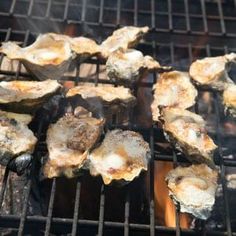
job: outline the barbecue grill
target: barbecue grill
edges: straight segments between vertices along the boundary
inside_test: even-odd
[[[220,168],[220,183],[222,187],[222,206],[219,219],[220,227],[215,225],[211,227],[207,222],[200,221],[196,224],[195,229],[180,229],[179,208],[176,206],[176,228],[162,226],[155,221],[154,182],[154,163],[161,161],[171,162],[176,166],[187,160],[176,151],[163,148],[163,144],[167,143],[163,136],[162,130],[155,124],[145,122],[141,116],[143,103],[139,103],[133,112],[129,113],[129,124],[117,124],[115,115],[107,128],[117,127],[139,131],[150,144],[152,158],[150,162],[148,175],[144,175],[127,186],[120,187],[105,187],[100,180],[94,180],[96,187],[88,189],[89,195],[96,195],[96,200],[92,205],[97,211],[92,218],[80,213],[84,202],[81,194],[86,187],[85,177],[79,177],[73,180],[72,215],[67,217],[55,212],[55,200],[60,183],[54,179],[47,186],[48,195],[45,208],[37,212],[34,207],[32,200],[40,202],[43,195],[40,181],[38,179],[39,159],[46,154],[45,134],[49,119],[44,110],[40,110],[31,128],[36,132],[39,142],[34,153],[34,160],[31,166],[23,191],[23,203],[21,211],[17,214],[6,214],[2,210],[11,172],[7,167],[1,184],[0,199],[0,228],[5,229],[12,229],[9,234],[14,235],[112,235],[236,235],[235,214],[231,208],[233,203],[230,191],[227,186],[226,175],[228,168],[236,167],[236,150],[234,146],[236,139],[236,132],[225,128],[225,124],[230,124],[233,129],[236,124],[224,115],[220,94],[210,90],[200,90],[198,101],[194,109],[207,119],[209,126],[209,133],[214,139],[219,147],[218,151],[215,156],[215,162]],[[88,36],[100,42],[118,28],[127,25],[141,26],[148,25],[152,30],[137,47],[145,54],[150,55],[157,59],[164,65],[170,65],[179,70],[188,70],[190,63],[198,58],[221,55],[236,51],[236,1],[226,0],[147,0],[117,0],[113,1],[101,0],[13,0],[0,2],[0,41],[6,41],[10,40],[23,42],[23,47],[32,43],[39,33],[54,32]],[[117,84],[100,76],[104,63],[98,59],[92,58],[83,62],[95,66],[95,73],[91,76],[81,76],[80,67],[84,64],[78,64],[75,73],[64,76],[61,80],[62,84],[72,80],[76,84],[81,82]],[[157,74],[153,73],[149,75],[137,84],[130,86],[135,95],[145,97],[145,92],[151,94],[151,89],[157,78]],[[15,79],[31,79],[29,74],[24,71],[20,63],[12,70],[3,68],[2,63],[5,58],[1,54],[0,61],[0,76]],[[109,212],[116,211],[115,204],[109,204],[112,198],[116,198],[116,193],[110,194],[115,188],[119,188],[123,200],[119,207],[122,217],[113,218]],[[211,98],[210,103],[211,108],[209,114],[203,114],[201,103],[203,92],[208,92]],[[145,185],[149,185],[150,189],[145,198]],[[137,208],[137,196],[141,199]],[[233,79],[235,74],[234,68],[231,72]],[[140,213],[134,214],[134,207]],[[61,204],[61,211],[66,211]],[[148,181],[143,180],[148,177]]]

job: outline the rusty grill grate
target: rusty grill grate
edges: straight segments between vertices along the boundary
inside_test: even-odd
[[[187,70],[191,62],[200,57],[221,55],[230,51],[236,51],[236,1],[204,0],[151,0],[147,1],[141,0],[118,0],[114,1],[102,0],[10,0],[0,2],[0,41],[14,40],[22,41],[24,46],[30,44],[38,34],[50,31],[65,33],[69,26],[73,26],[74,34],[90,36],[100,42],[115,29],[124,25],[148,25],[151,29],[150,34],[137,46],[143,53],[151,55],[158,59],[163,64],[169,64],[180,70]],[[75,194],[73,218],[61,218],[53,216],[53,209],[57,185],[56,179],[52,181],[50,196],[46,216],[28,215],[28,204],[32,189],[37,164],[34,162],[31,168],[30,177],[24,190],[24,198],[23,209],[20,215],[8,215],[0,214],[0,227],[7,228],[14,228],[17,235],[50,235],[50,232],[56,232],[60,235],[65,234],[78,235],[146,235],[236,235],[236,230],[233,224],[230,210],[229,195],[226,183],[225,174],[227,167],[236,167],[236,160],[224,157],[230,154],[235,156],[236,150],[225,148],[227,139],[236,142],[236,134],[232,135],[222,132],[222,122],[227,119],[222,112],[222,107],[219,94],[213,91],[209,91],[213,99],[213,113],[216,118],[216,123],[211,133],[219,147],[215,160],[220,167],[220,180],[222,185],[224,213],[222,212],[224,225],[221,229],[208,230],[203,221],[201,231],[187,230],[180,229],[179,211],[176,207],[176,228],[169,228],[155,224],[154,197],[154,162],[163,161],[170,161],[175,165],[186,160],[175,152],[169,153],[162,150],[157,144],[157,140],[161,135],[161,131],[155,124],[148,128],[137,123],[133,122],[122,128],[129,128],[141,132],[150,144],[152,157],[149,169],[149,176],[150,192],[148,202],[148,221],[143,223],[130,221],[130,217],[132,184],[125,187],[126,198],[123,207],[124,221],[110,221],[105,219],[106,203],[108,187],[100,183],[99,213],[97,219],[89,219],[81,218],[79,214],[82,184],[80,178],[77,179]],[[66,76],[61,81],[66,81],[102,83],[113,83],[100,77],[99,71],[103,63],[93,58],[86,61],[87,64],[96,64],[95,79],[88,77],[81,77],[79,73],[79,66],[75,76]],[[12,76],[15,80],[31,76],[22,71],[20,62],[15,71],[2,69],[3,54],[0,58],[0,75]],[[0,205],[2,205],[10,171],[6,168],[0,193]],[[151,88],[156,79],[156,74],[152,74],[150,79],[141,83],[137,86]],[[44,120],[37,124],[37,134],[39,138],[44,137]],[[40,140],[35,152],[35,160],[40,158],[42,146],[46,143]],[[138,87],[131,87],[137,92]],[[198,103],[194,109],[199,110]]]

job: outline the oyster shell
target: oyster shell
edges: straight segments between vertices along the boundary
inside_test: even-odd
[[[150,149],[148,143],[144,141],[142,136],[138,133],[129,130],[123,131],[119,129],[111,131],[107,133],[101,145],[92,151],[89,156],[90,166],[90,171],[91,175],[101,175],[105,184],[110,184],[114,180],[120,180],[131,181],[140,174],[141,170],[147,170],[148,166],[148,161],[150,157]]]
[[[190,160],[191,162],[204,163],[212,167],[214,167],[213,155],[215,150],[217,147],[214,143],[212,139],[207,135],[205,128],[205,123],[201,116],[198,115],[186,110],[178,108],[163,108],[161,111],[161,116],[160,118],[163,123],[163,129],[167,136],[173,144],[175,144],[176,148],[183,152],[185,154],[186,158]]]
[[[236,61],[236,55],[235,53],[231,53],[223,56],[212,57],[208,57],[200,60],[197,60],[191,64],[189,72],[192,78],[198,85],[203,86],[210,87],[217,90],[224,90],[229,84],[233,83],[231,79],[229,77],[228,72],[230,68],[230,63],[235,63]]]
[[[146,71],[162,70],[166,68],[165,67],[161,67],[159,63],[149,56],[143,56],[142,52],[139,51],[134,49],[128,49],[126,50],[122,49],[118,49],[109,56],[107,61],[106,64],[106,70],[108,77],[112,80],[124,80],[134,82],[138,80],[143,74]]]
[[[190,213],[194,216],[200,219],[206,220],[209,216],[215,202],[215,196],[217,185],[218,174],[216,170],[213,170],[203,163],[199,165],[192,165],[188,167],[178,167],[175,169],[170,171],[166,177],[166,181],[169,189],[169,193],[172,199],[180,204],[180,211]]]
[[[28,128],[27,124],[31,121],[32,117],[30,115],[22,114],[11,113],[0,111],[0,164],[1,164],[6,166],[12,159],[24,154],[24,155],[33,153],[34,149],[37,139],[34,135],[32,131]]]
[[[89,116],[89,114],[80,116],[80,113],[77,113],[77,116],[71,114],[61,117],[55,124],[51,124],[47,132],[47,137],[46,141],[49,153],[49,156],[44,166],[44,176],[48,178],[58,177],[59,176],[64,175],[70,178],[75,176],[79,174],[80,170],[84,165],[87,158],[88,152],[90,148],[94,145],[99,138],[101,134],[103,126],[103,121]]]
[[[229,87],[224,90],[223,95],[223,99],[224,107],[225,105],[227,111],[232,115],[232,117],[236,118],[236,85],[230,85]]]
[[[46,80],[44,81],[4,81],[0,82],[0,103],[6,107],[11,108],[11,110],[17,111],[21,112],[22,110],[29,111],[35,110],[37,108],[51,96],[61,89],[61,85],[55,80]]]
[[[146,34],[149,30],[148,26],[142,27],[127,26],[125,27],[124,27],[114,31],[112,35],[108,37],[105,41],[104,40],[100,46],[100,48],[102,57],[107,58],[108,58],[110,54],[120,48],[124,49],[125,50],[136,45],[141,39],[145,33]]]
[[[66,35],[51,33],[48,34],[51,36],[56,40],[63,40],[69,43],[72,51],[75,52],[78,57],[82,60],[92,56],[97,55],[100,53],[100,46],[93,40],[85,37],[79,36],[81,37],[71,37]]]
[[[49,33],[44,35],[39,35],[36,40],[33,44],[27,47],[23,48],[19,47],[16,43],[10,42],[2,43],[2,48],[1,46],[0,52],[6,54],[9,59],[16,59],[21,61],[27,70],[40,80],[51,79],[60,79],[67,70],[70,64],[73,54],[70,47],[70,43],[64,40],[55,40]]]
[[[176,71],[172,71],[170,72],[166,72],[162,73],[154,86],[154,98],[153,102],[151,106],[153,119],[154,121],[158,121],[160,115],[159,106],[167,106],[181,108],[185,109],[190,107],[195,104],[195,99],[197,95],[197,91],[191,82],[188,73],[184,72]]]
[[[122,86],[115,87],[109,86],[96,86],[98,87],[90,86],[77,86],[72,88],[67,92],[66,97],[72,97],[78,95],[79,95],[84,99],[94,99],[92,98],[100,99],[102,102],[107,104],[122,103],[126,104],[131,103],[135,103],[136,99],[131,93],[130,89],[126,88]]]

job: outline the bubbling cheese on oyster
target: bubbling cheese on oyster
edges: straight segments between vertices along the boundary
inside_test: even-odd
[[[204,164],[198,165],[192,165],[188,167],[178,167],[168,173],[165,180],[166,180],[169,189],[169,193],[174,202],[180,204],[180,211],[189,213],[196,217],[200,219],[206,220],[209,216],[215,202],[215,195],[217,187],[217,181],[218,175],[217,171],[210,168]]]
[[[154,86],[154,100],[151,106],[153,119],[154,121],[158,121],[160,115],[159,106],[167,106],[181,108],[185,109],[190,107],[194,105],[197,94],[197,91],[191,82],[188,73],[184,72],[176,71],[169,72],[165,72],[161,74]]]
[[[200,86],[205,86],[210,87],[217,90],[224,90],[228,85],[233,83],[231,79],[229,78],[228,71],[230,68],[230,64],[236,62],[236,55],[235,53],[231,53],[223,56],[212,57],[208,57],[203,59],[197,60],[191,64],[189,72],[192,79]]]
[[[101,134],[103,126],[103,120],[101,120],[91,117],[89,112],[85,113],[78,112],[77,116],[70,114],[66,115],[61,118],[54,124],[50,125],[50,126],[47,132],[47,137],[46,141],[49,153],[49,157],[44,166],[44,175],[48,178],[57,177],[61,175],[64,175],[68,177],[72,177],[76,176],[84,165],[87,158],[88,152],[98,140]]]
[[[34,109],[38,106],[42,104],[46,99],[53,95],[58,91],[60,90],[61,86],[56,80],[46,80],[44,81],[4,81],[0,82],[0,104],[2,104],[6,106],[11,108],[13,110],[17,110],[21,111],[22,108],[30,109]]]
[[[205,128],[205,123],[201,116],[198,115],[186,110],[178,108],[163,108],[161,111],[161,116],[160,118],[163,123],[163,129],[167,137],[176,147],[178,149],[184,153],[186,158],[193,162],[201,163],[205,163],[212,167],[214,167],[213,155],[215,150],[217,147],[214,143],[212,139],[207,135]]]
[[[110,184],[114,180],[120,180],[131,181],[140,174],[141,170],[147,170],[148,165],[148,161],[150,157],[150,149],[148,143],[144,141],[142,136],[138,133],[129,130],[123,131],[119,129],[111,131],[107,133],[101,145],[92,151],[89,156],[90,166],[90,173],[93,175],[101,175],[105,184]]]
[[[2,48],[1,46],[0,52],[6,54],[8,58],[13,60],[16,59],[21,61],[28,71],[36,77],[41,80],[48,79],[58,79],[63,76],[63,75],[67,70],[70,64],[73,54],[68,41],[62,40],[56,40],[49,34],[45,34],[43,35],[39,35],[36,40],[33,44],[27,47],[22,48],[13,42],[6,42],[2,43]]]

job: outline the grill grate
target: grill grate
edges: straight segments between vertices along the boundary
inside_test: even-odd
[[[117,28],[124,25],[148,25],[151,29],[151,33],[147,36],[145,41],[138,45],[138,49],[159,59],[162,64],[169,64],[180,70],[187,70],[191,62],[199,57],[220,55],[230,51],[236,51],[236,30],[234,26],[236,22],[236,1],[204,0],[161,0],[157,1],[153,0],[148,1],[140,0],[117,1],[99,0],[53,0],[13,0],[0,3],[0,41],[17,40],[23,42],[23,46],[30,44],[38,34],[50,31],[64,33],[72,25],[76,35],[88,35],[100,41]],[[214,99],[214,111],[217,118],[216,130],[212,135],[216,138],[219,149],[216,161],[220,168],[220,177],[223,191],[225,227],[221,230],[207,230],[203,222],[201,232],[190,230],[184,230],[180,228],[179,209],[176,208],[176,228],[169,228],[155,224],[154,183],[154,163],[160,161],[172,161],[175,166],[186,160],[175,153],[164,153],[157,145],[156,138],[162,132],[156,125],[148,128],[136,123],[121,128],[130,128],[144,134],[150,144],[152,157],[149,169],[149,182],[150,186],[149,201],[149,223],[139,223],[130,221],[131,205],[131,198],[132,184],[125,187],[126,196],[124,206],[124,221],[106,221],[105,216],[107,187],[101,184],[100,191],[99,214],[96,220],[80,218],[79,214],[82,186],[81,179],[77,178],[73,218],[61,218],[53,216],[53,209],[57,184],[53,178],[48,208],[46,216],[28,215],[28,204],[32,188],[35,164],[32,165],[30,177],[24,192],[24,203],[21,215],[8,215],[0,214],[0,227],[7,228],[15,228],[16,235],[23,235],[28,233],[34,235],[49,235],[53,230],[62,234],[71,232],[71,235],[108,235],[112,234],[117,235],[200,235],[236,235],[236,230],[233,233],[228,195],[225,177],[226,167],[236,167],[236,161],[224,158],[224,138],[236,139],[236,137],[229,137],[221,132],[222,113],[220,109],[220,96],[213,91],[209,91]],[[99,72],[103,63],[96,59],[90,59],[85,62],[96,65],[96,78],[81,77],[79,67],[75,76],[66,76],[62,80],[70,80],[78,82],[113,83],[100,78]],[[16,79],[29,77],[28,73],[22,72],[21,64],[19,63],[15,71],[0,69],[0,74],[10,76]],[[0,193],[0,207],[2,207],[10,171],[6,168]],[[149,81],[141,82],[138,86],[151,88],[156,79],[155,72]],[[40,138],[43,134],[44,120],[38,124],[37,136]],[[41,156],[37,146],[35,154],[36,159]],[[3,55],[0,55],[0,66],[3,61]]]

